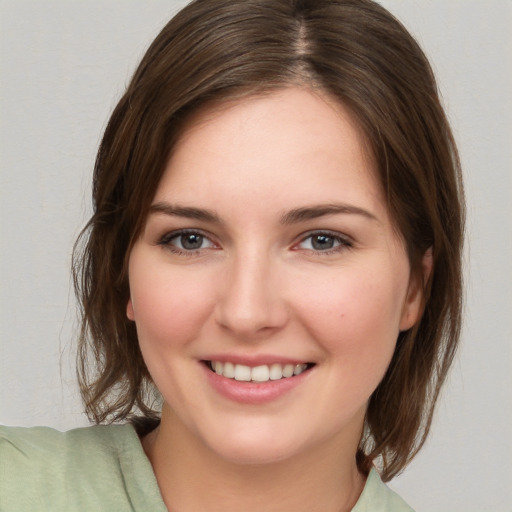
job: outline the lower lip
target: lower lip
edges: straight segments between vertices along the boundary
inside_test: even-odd
[[[311,368],[298,375],[293,377],[276,380],[270,380],[262,383],[254,382],[238,381],[234,379],[230,379],[217,374],[202,363],[205,372],[209,382],[216,392],[228,399],[239,403],[248,404],[263,404],[271,402],[278,399],[298,386],[307,378],[311,371]]]

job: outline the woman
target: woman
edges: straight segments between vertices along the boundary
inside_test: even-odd
[[[425,441],[436,399],[456,349],[460,327],[462,191],[457,153],[428,62],[406,30],[379,5],[369,1],[203,0],[192,3],[171,20],[150,47],[109,121],[97,158],[94,179],[94,213],[75,252],[75,281],[83,316],[79,370],[86,410],[95,423],[131,422],[62,433],[46,430],[5,429],[2,456],[10,468],[0,487],[2,509],[101,510],[411,510],[383,484],[406,466]]]

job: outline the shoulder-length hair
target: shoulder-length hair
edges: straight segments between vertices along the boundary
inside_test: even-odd
[[[460,334],[462,282],[461,269],[464,212],[460,165],[455,144],[440,100],[434,77],[424,53],[399,21],[378,4],[369,0],[195,0],[176,15],[153,41],[109,120],[97,156],[93,181],[94,213],[76,243],[73,264],[75,289],[81,308],[82,321],[79,339],[78,371],[82,394],[88,416],[97,423],[125,420],[137,416],[157,421],[159,413],[152,400],[153,385],[141,355],[134,324],[125,317],[129,291],[127,264],[133,243],[139,235],[169,156],[191,115],[214,103],[263,94],[292,85],[319,89],[351,111],[363,133],[396,228],[405,242],[413,274],[421,275],[421,257],[430,249],[433,255],[433,271],[424,285],[424,314],[416,326],[398,336],[395,352],[386,374],[369,401],[358,457],[359,468],[366,472],[374,460],[380,460],[383,480],[390,479],[405,466],[423,445],[431,423],[435,402],[454,355]]]

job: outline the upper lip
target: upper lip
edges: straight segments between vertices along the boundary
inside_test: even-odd
[[[294,358],[282,356],[266,354],[256,355],[252,356],[236,354],[216,354],[214,355],[208,355],[202,358],[203,361],[216,361],[224,363],[227,362],[253,367],[264,365],[280,364],[282,365],[291,364],[295,365],[299,364],[312,363],[312,361],[300,358]]]

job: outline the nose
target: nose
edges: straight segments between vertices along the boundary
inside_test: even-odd
[[[253,254],[242,254],[229,265],[216,308],[215,319],[222,328],[229,330],[235,336],[245,340],[257,339],[281,329],[288,322],[288,314],[286,302],[282,294],[282,276],[277,265],[272,262],[270,257],[253,250]]]

